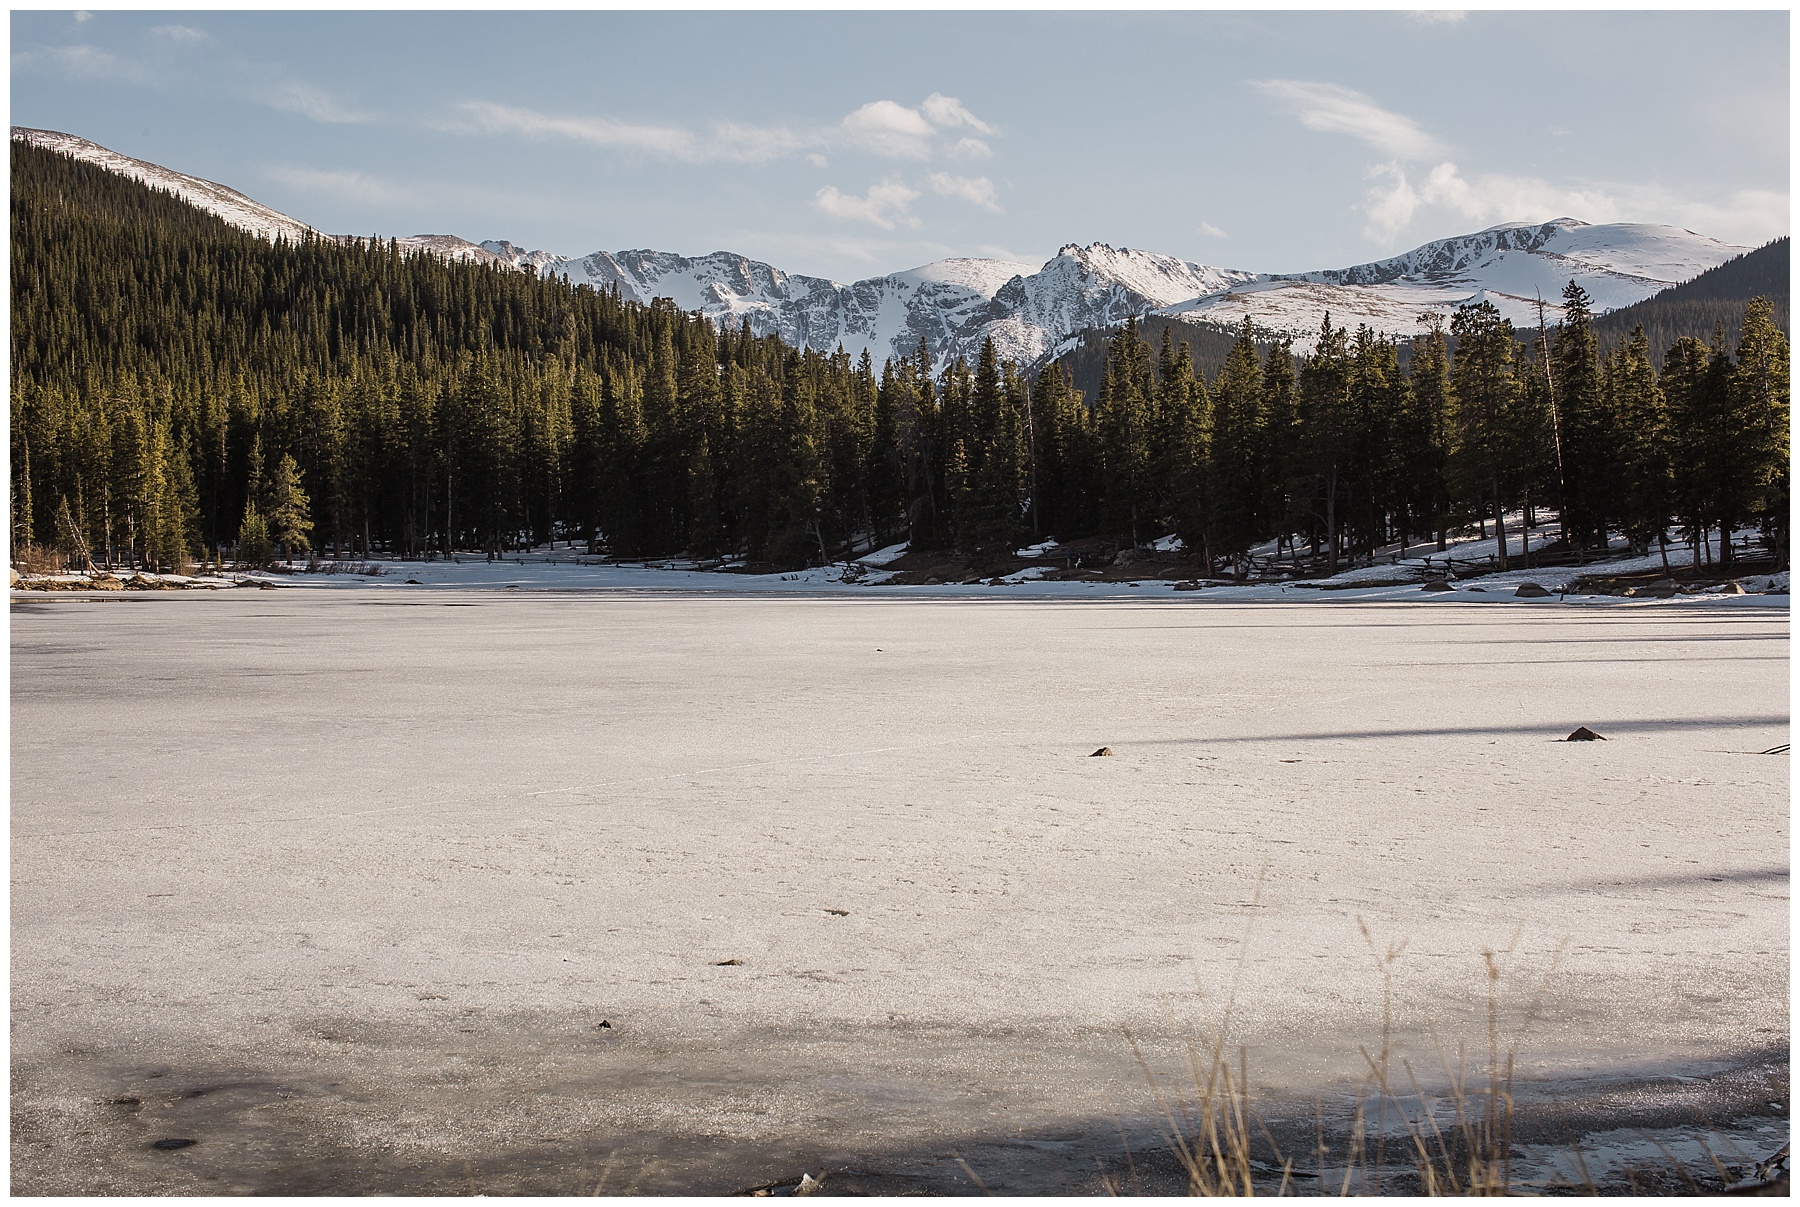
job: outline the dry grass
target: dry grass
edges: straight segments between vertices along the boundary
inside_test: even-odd
[[[1453,1058],[1432,1032],[1443,1077],[1438,1093],[1426,1088],[1409,1059],[1397,1053],[1393,1025],[1393,977],[1405,942],[1380,946],[1360,917],[1356,920],[1384,985],[1380,1047],[1359,1049],[1366,1069],[1336,1150],[1328,1143],[1322,1100],[1317,1107],[1317,1138],[1308,1170],[1284,1152],[1252,1101],[1247,1050],[1229,1045],[1231,1016],[1250,940],[1248,929],[1219,1018],[1190,1037],[1185,1053],[1185,1075],[1178,1088],[1163,1085],[1132,1036],[1127,1035],[1156,1099],[1163,1138],[1184,1172],[1190,1195],[1233,1196],[1291,1192],[1301,1180],[1325,1194],[1407,1193],[1431,1196],[1488,1196],[1514,1193],[1511,1161],[1515,1107],[1513,1088],[1516,1053],[1528,1029],[1537,1021],[1545,992],[1564,952],[1559,947],[1510,1035],[1502,1025],[1502,966],[1517,951],[1518,932],[1504,950],[1484,950],[1486,1002],[1485,1059],[1472,1071],[1466,1045],[1458,1045]],[[1585,1189],[1595,1189],[1582,1166]]]
[[[1161,1137],[1177,1161],[1192,1195],[1233,1196],[1289,1193],[1490,1196],[1549,1191],[1601,1193],[1575,1139],[1565,1140],[1577,1178],[1543,1185],[1517,1186],[1513,1171],[1515,1063],[1565,953],[1566,943],[1556,950],[1511,1029],[1503,1024],[1503,971],[1517,952],[1519,933],[1501,950],[1484,950],[1485,1033],[1473,1068],[1466,1042],[1450,1052],[1431,1029],[1441,1077],[1436,1091],[1427,1087],[1394,1040],[1392,983],[1405,942],[1380,946],[1359,916],[1357,923],[1384,985],[1380,1047],[1359,1049],[1365,1069],[1346,1120],[1328,1136],[1322,1099],[1316,1105],[1316,1140],[1306,1169],[1284,1152],[1252,1101],[1247,1050],[1228,1044],[1232,1010],[1249,945],[1249,928],[1218,1019],[1189,1037],[1182,1079],[1168,1085],[1158,1078],[1135,1039],[1126,1033],[1159,1107]],[[1733,1193],[1786,1194],[1786,1147],[1757,1166],[1742,1184],[1704,1141],[1700,1144],[1711,1164],[1707,1186],[1655,1137],[1640,1133],[1662,1153],[1662,1167],[1621,1171],[1631,1193],[1717,1193],[1721,1186],[1739,1186]],[[1786,1099],[1784,1080],[1772,1090]]]

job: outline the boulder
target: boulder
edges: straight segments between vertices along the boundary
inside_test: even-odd
[[[1585,726],[1581,726],[1571,733],[1563,740],[1567,742],[1579,742],[1602,741],[1608,740]]]
[[[93,576],[88,585],[90,589],[104,591],[119,591],[124,589],[124,583],[115,576],[109,573],[102,572]]]
[[[9,566],[9,586],[15,588],[19,586],[22,580],[20,575],[16,568]]]
[[[1114,753],[1109,746],[1103,746],[1092,753],[1089,757],[1111,757]]]
[[[1520,584],[1515,591],[1515,596],[1525,598],[1541,598],[1550,597],[1553,593],[1541,585],[1534,582],[1527,581]]]
[[[1431,580],[1424,583],[1421,589],[1428,592],[1438,592],[1451,591],[1456,589],[1451,583],[1445,580]]]

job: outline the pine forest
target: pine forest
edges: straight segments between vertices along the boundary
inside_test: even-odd
[[[1770,555],[1786,565],[1789,474],[1787,316],[1759,297],[1709,334],[1672,337],[1657,360],[1642,326],[1606,339],[1584,293],[1571,283],[1560,324],[1521,333],[1484,302],[1406,343],[1326,323],[1309,352],[1250,328],[1183,341],[1179,324],[1126,325],[1092,349],[1094,389],[1078,391],[1068,365],[1010,365],[986,346],[974,363],[933,364],[926,352],[880,364],[715,327],[662,301],[648,306],[511,269],[455,263],[374,240],[264,242],[159,191],[18,141],[12,146],[12,520],[15,551],[45,550],[74,563],[180,568],[221,557],[252,565],[307,555],[419,558],[550,544],[630,559],[675,554],[775,567],[826,562],[895,541],[995,561],[1033,539],[1102,537],[1125,549],[1174,532],[1203,574],[1248,574],[1252,549],[1328,574],[1394,543],[1440,542],[1453,530],[1493,526],[1505,561],[1508,517],[1555,514],[1574,553],[1622,532],[1645,553],[1673,540],[1754,527]]]

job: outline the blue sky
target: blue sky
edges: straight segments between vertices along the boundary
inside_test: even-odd
[[[1668,223],[1745,245],[1789,233],[1788,14],[1784,12],[1157,13],[955,13],[13,12],[11,123],[59,130],[232,187],[324,230],[342,233],[449,233],[571,254],[644,247],[698,254],[728,248],[791,270],[851,280],[958,254],[1041,261],[1066,242],[1106,241],[1238,269],[1293,271],[1353,264],[1503,221],[1557,218]]]

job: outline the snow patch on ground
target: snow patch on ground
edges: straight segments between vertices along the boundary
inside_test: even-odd
[[[909,549],[909,542],[902,542],[879,549],[856,560],[858,564],[869,567],[885,567],[905,555]]]
[[[526,591],[668,592],[718,594],[840,594],[887,598],[995,598],[1086,600],[1163,598],[1224,603],[1279,602],[1513,602],[1518,584],[1529,580],[1560,594],[1577,571],[1591,573],[1601,567],[1520,571],[1480,577],[1450,592],[1422,593],[1417,580],[1398,585],[1359,585],[1356,580],[1332,583],[1339,589],[1321,590],[1319,583],[1212,584],[1203,592],[1176,592],[1176,583],[1162,580],[1118,581],[1050,580],[1042,566],[983,582],[912,585],[895,584],[896,572],[851,562],[759,576],[684,568],[679,563],[625,564],[527,557],[510,561],[386,562],[382,576],[371,578],[345,574],[257,572],[238,576],[239,583],[305,590],[429,591],[467,588]],[[1681,595],[1665,600],[1569,594],[1559,602],[1571,605],[1628,607],[1685,606],[1787,608],[1787,594]],[[1605,563],[1606,571],[1636,563]],[[1391,580],[1393,566],[1348,573],[1385,570]]]

